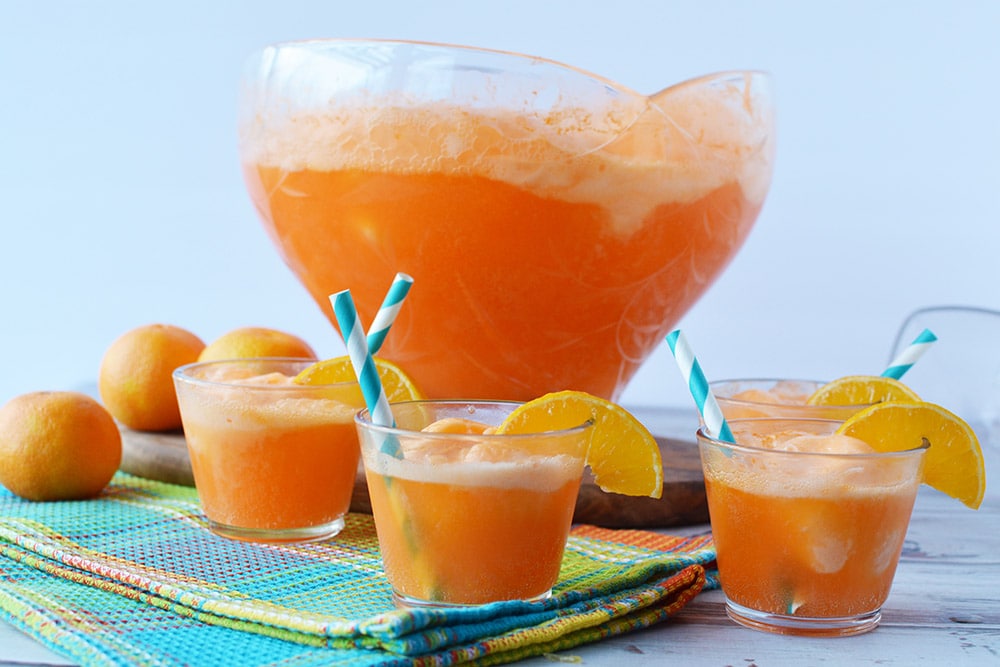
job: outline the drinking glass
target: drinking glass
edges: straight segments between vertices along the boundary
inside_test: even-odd
[[[401,606],[440,606],[479,604],[507,600],[536,600],[548,597],[557,579],[571,524],[589,442],[591,422],[566,430],[520,435],[496,434],[484,428],[497,426],[520,404],[512,402],[418,401],[392,404],[397,427],[374,425],[367,410],[360,412],[356,419],[370,497],[384,568],[396,601]]]
[[[927,445],[902,452],[878,453],[829,438],[841,422],[834,420],[775,418],[729,421],[737,444],[723,442],[699,429],[697,436],[703,465],[711,525],[716,547],[720,580],[729,617],[744,626],[773,633],[820,636],[849,636],[876,628],[895,573],[921,477],[921,468]]]
[[[233,539],[267,542],[294,542],[330,539],[342,530],[357,476],[360,454],[353,416],[365,404],[357,381],[325,385],[304,385],[293,382],[294,376],[313,362],[309,360],[273,358],[217,361],[191,364],[179,368],[173,373],[195,485],[211,531]]]
[[[951,407],[954,411],[968,415],[968,419],[992,430],[1000,428],[1000,311],[971,306],[937,306],[918,309],[908,315],[901,324],[890,350],[889,359],[894,358],[925,328],[934,332],[938,339],[907,373],[905,380],[922,398]]]

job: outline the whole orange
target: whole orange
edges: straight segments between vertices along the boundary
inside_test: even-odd
[[[23,394],[11,400],[0,409],[0,484],[20,497],[35,501],[81,499],[96,496],[105,488],[120,464],[122,450],[120,433],[111,415],[93,398],[79,392],[53,391]]]
[[[316,355],[310,345],[297,336],[278,330],[260,327],[243,327],[228,332],[208,344],[200,354],[199,361],[206,361],[268,357],[284,357],[316,359]]]
[[[179,366],[195,362],[205,346],[204,342],[194,334],[182,328],[166,324],[151,324],[132,329],[115,340],[106,351],[101,363],[98,378],[98,387],[101,399],[108,410],[119,422],[132,429],[144,431],[166,431],[181,428],[181,419],[171,373]]]

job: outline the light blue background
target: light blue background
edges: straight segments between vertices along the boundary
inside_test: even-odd
[[[326,36],[401,38],[458,43],[531,53],[575,65],[647,92],[711,71],[748,68],[770,70],[777,92],[779,138],[774,184],[756,229],[726,273],[682,322],[709,376],[784,375],[819,378],[882,370],[898,323],[915,307],[947,303],[1000,307],[1000,132],[999,128],[1000,2],[592,2],[307,1],[257,2],[71,2],[0,0],[0,296],[0,401],[29,390],[82,388],[93,384],[106,345],[127,329],[157,320],[190,328],[207,341],[236,326],[259,325],[290,330],[308,339],[323,357],[343,353],[338,336],[274,252],[244,193],[236,156],[235,95],[242,62],[251,51],[273,41]],[[623,399],[632,404],[686,405],[690,402],[665,344],[634,379]]]

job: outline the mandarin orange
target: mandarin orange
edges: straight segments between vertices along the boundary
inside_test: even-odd
[[[226,333],[209,343],[200,354],[198,361],[208,361],[265,357],[283,357],[317,359],[316,355],[311,346],[298,336],[279,330],[261,327],[242,327]]]
[[[16,397],[0,408],[0,484],[18,496],[36,501],[82,499],[96,496],[105,488],[119,466],[121,458],[121,436],[112,416],[94,399],[79,392],[51,391],[29,393]]]
[[[98,374],[98,389],[104,405],[117,420],[129,428],[142,431],[167,431],[181,428],[181,419],[172,378],[172,371],[182,365],[195,362],[206,345],[199,337],[183,328],[166,324],[150,324],[130,330],[114,341],[105,352]]]

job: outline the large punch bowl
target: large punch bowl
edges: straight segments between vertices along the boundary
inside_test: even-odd
[[[250,58],[241,87],[240,156],[247,186],[265,227],[287,263],[333,323],[329,294],[350,288],[363,322],[371,322],[395,273],[410,273],[415,283],[380,354],[407,369],[428,396],[526,400],[552,390],[577,389],[615,400],[638,367],[731,260],[752,228],[770,184],[774,151],[773,112],[767,75],[756,72],[729,72],[689,80],[648,97],[584,71],[542,59],[507,53],[424,43],[356,40],[318,40],[268,46]]]

